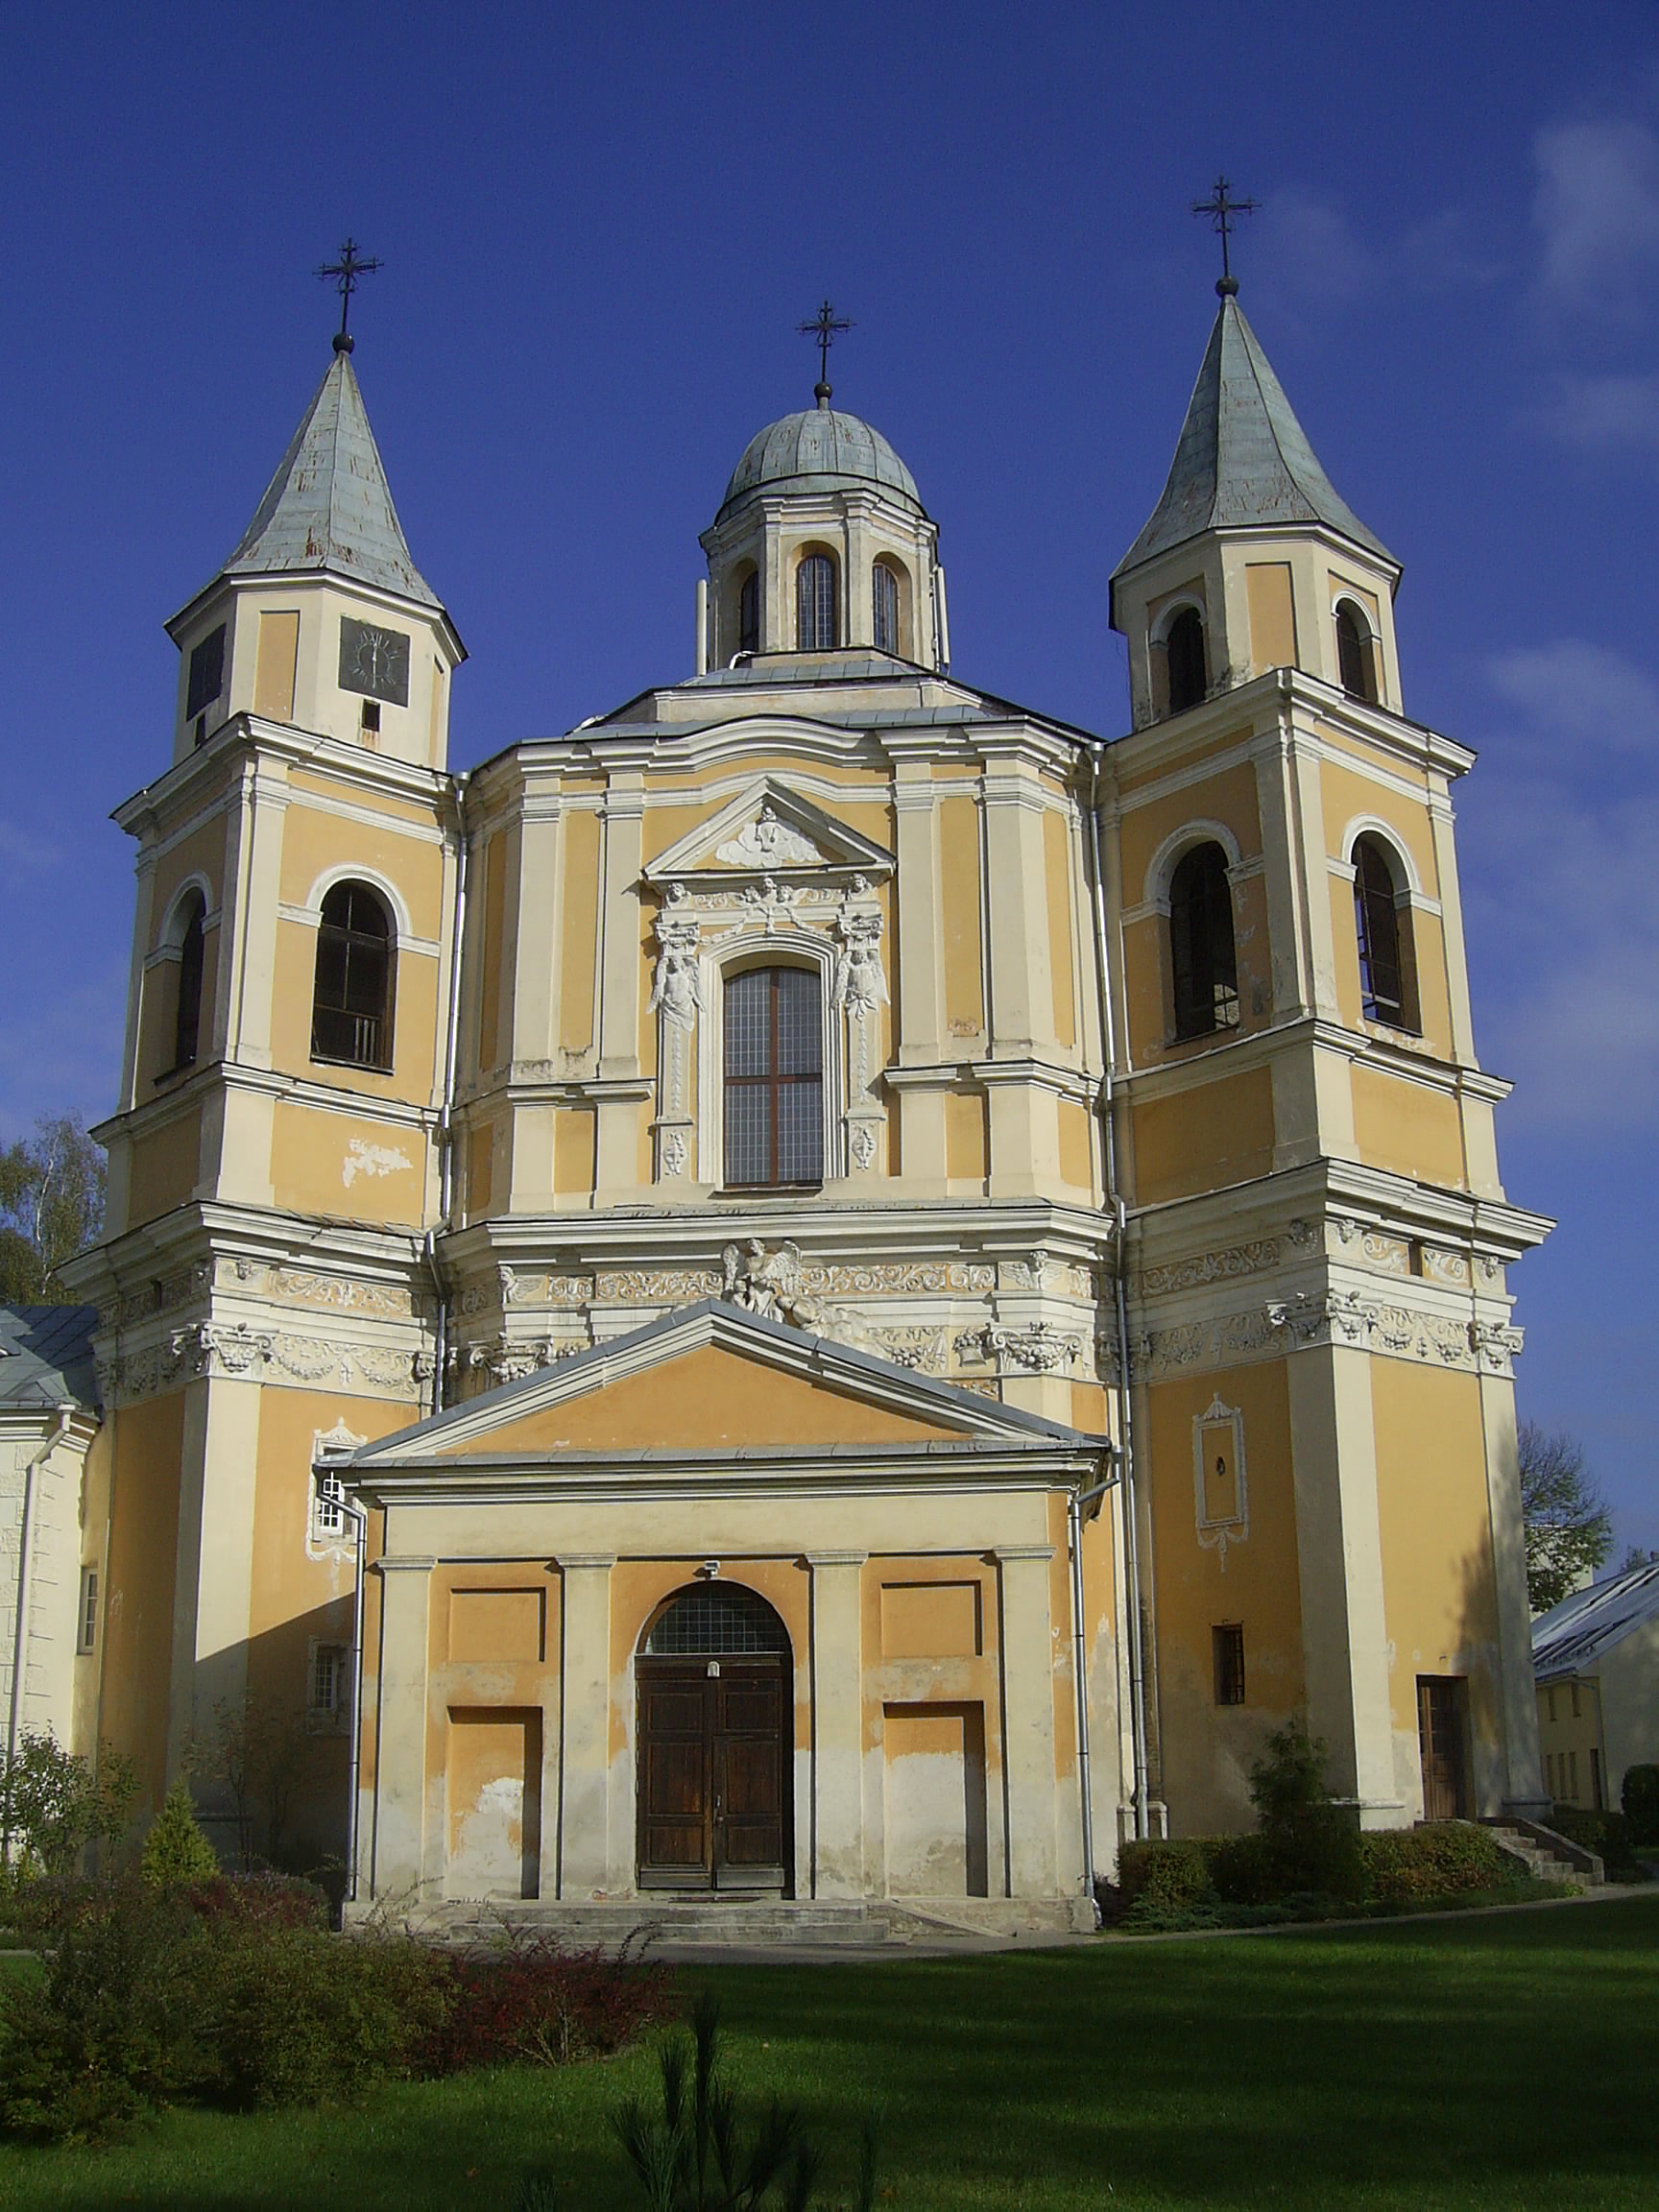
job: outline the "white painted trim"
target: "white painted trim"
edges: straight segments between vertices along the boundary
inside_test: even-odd
[[[1402,886],[1399,878],[1404,877],[1404,887],[1414,903],[1424,896],[1419,873],[1396,828],[1379,817],[1362,815],[1352,818],[1343,831],[1339,849],[1342,859],[1352,873],[1356,866],[1355,848],[1359,836],[1372,836],[1382,842],[1398,862],[1396,880],[1397,899]]]
[[[1243,865],[1241,849],[1234,832],[1221,823],[1205,817],[1187,823],[1168,834],[1154,852],[1146,872],[1142,904],[1167,913],[1170,885],[1175,867],[1187,852],[1201,843],[1214,842],[1219,844],[1226,854],[1230,876]]]
[[[1148,644],[1166,644],[1168,631],[1179,614],[1188,611],[1197,613],[1204,629],[1207,660],[1209,644],[1209,628],[1207,608],[1203,601],[1188,592],[1181,591],[1178,587],[1177,595],[1163,607],[1148,633]]]
[[[203,902],[203,929],[219,921],[219,913],[213,902],[212,887],[205,875],[198,870],[185,877],[176,887],[168,905],[156,945],[156,951],[166,956],[177,957],[182,950],[183,927],[180,919],[184,902],[192,892],[200,893]]]
[[[409,910],[401,893],[390,879],[374,868],[353,861],[331,865],[316,878],[302,907],[297,910],[289,907],[288,913],[310,924],[314,927],[320,926],[322,902],[328,892],[340,882],[360,881],[376,891],[386,900],[392,913],[397,950],[402,950],[405,941],[414,935]]]

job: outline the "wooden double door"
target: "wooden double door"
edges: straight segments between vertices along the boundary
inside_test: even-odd
[[[705,1890],[742,1889],[788,1892],[792,1859],[789,1783],[791,1703],[789,1679],[782,1656],[642,1657],[637,1658],[637,1798],[638,1877],[641,1887]]]

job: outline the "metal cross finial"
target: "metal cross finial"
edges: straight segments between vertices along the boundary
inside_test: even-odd
[[[1209,201],[1190,203],[1190,211],[1196,215],[1209,216],[1222,243],[1223,273],[1215,287],[1218,296],[1225,298],[1237,295],[1238,285],[1230,269],[1229,241],[1236,217],[1256,211],[1259,204],[1251,199],[1235,200],[1231,195],[1230,180],[1223,174],[1217,178]]]
[[[334,352],[349,354],[353,349],[354,342],[349,333],[348,323],[350,299],[362,276],[375,272],[382,266],[378,258],[361,256],[354,239],[349,236],[344,242],[334,262],[320,266],[315,273],[320,279],[334,282],[342,301],[341,326],[333,341]]]
[[[854,325],[849,319],[836,319],[831,302],[826,298],[814,319],[797,326],[801,333],[815,338],[820,348],[820,379],[815,389],[815,398],[820,408],[827,408],[831,395],[827,373],[828,352],[837,333],[850,329]]]

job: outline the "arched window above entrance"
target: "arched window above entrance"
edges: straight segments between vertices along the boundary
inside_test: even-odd
[[[640,1649],[648,1657],[788,1654],[791,1646],[782,1621],[764,1599],[743,1586],[710,1581],[694,1585],[670,1601],[650,1625]]]

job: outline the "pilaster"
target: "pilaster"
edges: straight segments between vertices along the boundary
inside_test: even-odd
[[[434,1557],[385,1556],[376,1564],[382,1586],[376,1758],[376,1807],[373,1850],[373,1895],[388,1901],[409,1892],[419,1895],[429,1871],[424,1864],[430,1590]]]
[[[557,1562],[563,1576],[561,1690],[562,1771],[559,1896],[572,1903],[605,1896],[611,1885],[610,1753],[611,1707],[610,1675],[611,1583],[615,1554],[565,1554]]]
[[[812,1581],[811,1646],[813,1740],[811,1893],[828,1898],[855,1898],[865,1894],[861,1620],[861,1571],[868,1554],[860,1551],[808,1553]]]
[[[999,1547],[996,1552],[1000,1577],[1004,1781],[1009,1845],[1008,1892],[1013,1897],[1050,1897],[1058,1887],[1057,1807],[1050,1586],[1051,1545]]]

